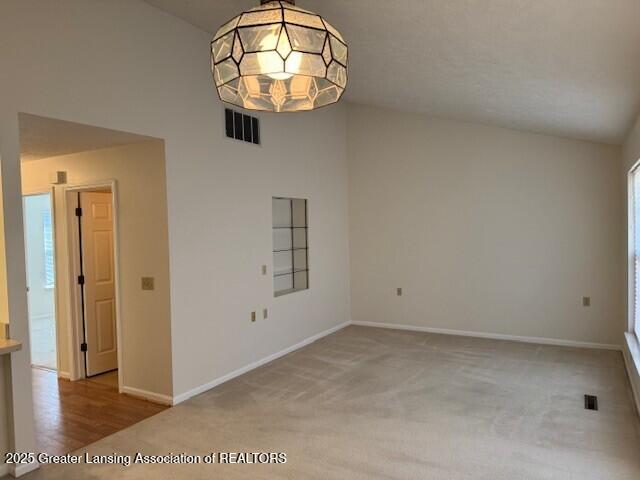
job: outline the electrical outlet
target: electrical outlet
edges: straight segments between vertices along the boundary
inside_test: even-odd
[[[268,309],[264,308],[266,309],[263,309],[263,319],[267,319],[268,317]]]
[[[251,312],[251,322],[256,322],[256,312],[254,311],[255,312]]]
[[[402,296],[403,294],[403,289],[401,288],[397,288],[397,296]]]
[[[142,277],[141,282],[141,286],[142,290],[149,291],[153,291],[155,287],[154,283],[154,278],[152,277]]]
[[[591,305],[591,297],[583,297],[583,299],[582,303],[584,307],[590,307]]]

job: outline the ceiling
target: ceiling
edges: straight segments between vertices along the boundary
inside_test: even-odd
[[[523,130],[610,143],[622,143],[640,109],[640,0],[298,0],[298,5],[319,13],[341,30],[350,45],[350,82],[346,97],[349,101],[450,118],[498,125]],[[257,4],[259,0],[144,0],[149,3],[211,33],[236,14]]]
[[[59,120],[26,114],[20,114],[20,124],[21,162],[35,161],[40,159],[101,149],[152,140],[153,138],[130,133]]]

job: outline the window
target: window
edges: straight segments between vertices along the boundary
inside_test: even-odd
[[[272,202],[273,216],[273,259],[274,293],[276,297],[299,291],[309,289],[308,246],[307,200],[288,198],[273,198]]]
[[[638,164],[630,171],[629,188],[629,221],[630,225],[629,248],[630,273],[629,278],[630,284],[629,295],[631,322],[631,328],[640,340],[640,164]]]
[[[42,213],[43,227],[44,262],[44,276],[45,274],[44,285],[48,289],[53,289],[55,285],[54,253],[53,242],[53,235],[51,211],[47,210]]]

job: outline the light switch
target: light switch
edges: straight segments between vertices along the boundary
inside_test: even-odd
[[[142,290],[147,291],[153,291],[155,288],[154,282],[154,278],[152,277],[142,277],[141,282],[141,284]]]
[[[268,317],[268,309],[264,308],[266,309],[263,309],[263,319],[267,319]]]
[[[403,295],[403,291],[402,288],[397,288],[397,296],[401,296]]]
[[[255,312],[251,312],[251,320],[252,322],[256,322],[256,312],[254,311]]]
[[[262,269],[262,275],[267,275],[267,265],[262,265],[261,271]]]
[[[589,297],[583,297],[583,306],[586,307],[590,307],[591,305],[591,298]]]

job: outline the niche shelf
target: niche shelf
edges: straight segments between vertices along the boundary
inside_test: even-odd
[[[307,200],[281,197],[274,197],[272,201],[273,215],[273,272],[274,296],[278,297],[299,291],[309,289],[308,244],[308,229]]]

